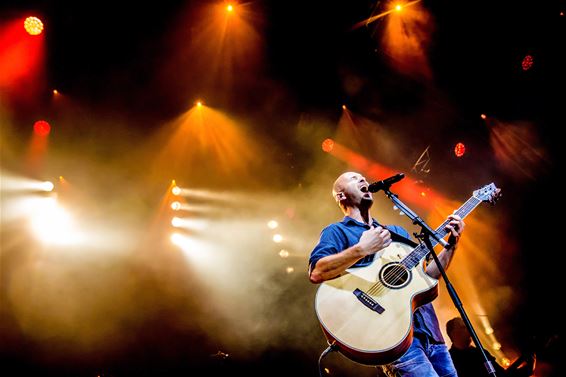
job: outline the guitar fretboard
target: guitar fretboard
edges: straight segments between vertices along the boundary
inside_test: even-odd
[[[401,264],[410,269],[411,269],[418,265],[425,256],[430,252],[425,244],[421,243],[410,253],[401,261]],[[461,206],[455,213],[463,219],[477,207],[482,201],[472,196],[472,197]],[[449,232],[444,228],[449,224],[449,220],[447,219],[436,229],[436,233],[441,237],[439,238],[444,238]],[[434,248],[438,243],[435,239],[430,239]]]

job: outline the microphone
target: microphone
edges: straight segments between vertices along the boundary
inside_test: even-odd
[[[404,178],[406,176],[402,173],[399,173],[395,175],[380,181],[376,181],[376,182],[370,184],[368,188],[368,191],[374,193],[384,189],[388,189],[391,185],[398,182]]]

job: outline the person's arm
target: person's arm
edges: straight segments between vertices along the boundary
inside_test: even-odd
[[[445,248],[438,254],[438,258],[443,268],[446,269],[448,268],[450,263],[453,258],[460,237],[464,229],[465,224],[459,216],[455,215],[449,215],[450,222],[445,228],[450,231],[450,235],[448,241],[450,248]],[[426,267],[426,273],[430,276],[436,279],[439,279],[441,275],[440,271],[437,266],[434,260]]]
[[[344,271],[366,256],[377,252],[390,245],[391,241],[390,231],[381,227],[377,227],[366,230],[362,235],[358,243],[350,247],[335,254],[325,256],[317,261],[313,269],[312,266],[309,275],[310,281],[315,284],[318,284],[341,275]]]

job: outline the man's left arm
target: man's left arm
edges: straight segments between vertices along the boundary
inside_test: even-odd
[[[450,220],[446,228],[450,233],[448,240],[448,247],[443,249],[438,255],[438,258],[443,268],[447,269],[453,257],[459,241],[460,237],[464,230],[465,224],[459,216],[455,215],[449,215],[448,218]],[[437,266],[434,260],[426,267],[426,273],[430,276],[436,279],[439,279],[441,275],[440,271]]]

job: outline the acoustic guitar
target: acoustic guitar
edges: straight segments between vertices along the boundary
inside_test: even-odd
[[[387,248],[383,249],[369,266],[349,269],[339,277],[324,282],[318,287],[315,299],[315,310],[322,329],[328,341],[347,357],[359,363],[369,365],[378,365],[390,363],[404,354],[412,343],[413,336],[412,325],[413,312],[420,306],[430,302],[438,296],[438,280],[427,275],[424,269],[424,261],[429,252],[428,248],[423,243],[414,248],[399,242],[393,242]],[[482,202],[494,203],[500,194],[500,190],[492,183],[472,192],[474,194],[454,213],[463,219]],[[444,229],[450,220],[447,220],[435,230],[443,238],[449,233]],[[437,242],[432,240],[434,246]]]

